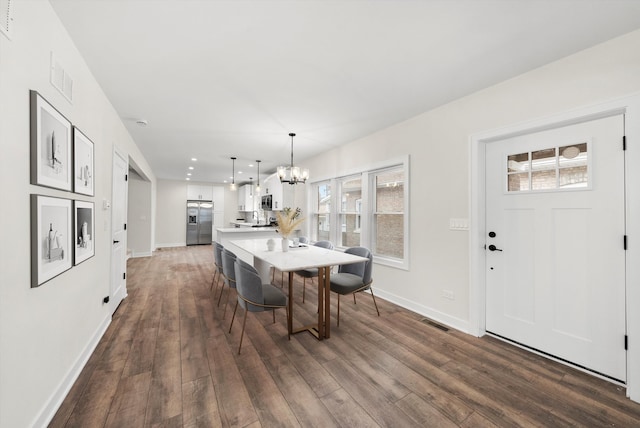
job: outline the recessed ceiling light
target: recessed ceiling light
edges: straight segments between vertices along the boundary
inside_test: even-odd
[[[242,171],[238,171],[238,174],[242,174],[243,172]]]
[[[227,183],[228,181],[227,180],[223,180],[223,183]]]
[[[189,166],[188,169],[190,170],[194,170],[194,167],[193,166]]]
[[[191,179],[188,177],[185,179],[188,181]]]
[[[191,161],[195,161],[193,162],[197,161],[197,158],[193,157],[195,158],[191,158]]]
[[[187,173],[187,176],[191,176],[193,174],[191,173]]]
[[[250,167],[254,167],[254,165],[252,164],[247,165]]]

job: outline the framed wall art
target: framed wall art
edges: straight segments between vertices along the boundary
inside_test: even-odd
[[[94,243],[95,235],[95,230],[94,203],[76,200],[74,203],[74,266],[94,256],[95,252],[95,247]]]
[[[72,177],[71,150],[72,128],[71,123],[36,91],[30,91],[30,128],[31,150],[31,184],[40,185],[68,191],[72,190]]]
[[[41,285],[72,267],[72,241],[73,237],[72,218],[72,200],[31,194],[31,287],[37,287]]]
[[[73,130],[74,164],[74,192],[90,196],[94,196],[94,144],[74,125]]]

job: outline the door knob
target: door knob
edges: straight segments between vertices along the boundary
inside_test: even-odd
[[[488,246],[488,249],[491,251],[503,251],[503,250],[496,247],[496,246],[492,244]]]
[[[117,240],[113,240],[113,244],[119,243],[119,241]]]

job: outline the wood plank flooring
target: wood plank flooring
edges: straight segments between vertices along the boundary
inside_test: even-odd
[[[357,304],[345,297],[341,303],[341,326],[336,328],[335,295],[333,299],[331,339],[321,342],[304,332],[287,340],[285,310],[276,311],[275,325],[270,312],[249,313],[241,355],[237,354],[241,325],[242,311],[228,334],[234,294],[223,320],[225,294],[218,308],[216,290],[209,291],[214,268],[211,245],[158,250],[149,258],[132,259],[128,263],[128,296],[114,315],[113,321],[49,426],[54,427],[371,427],[379,426],[398,427],[543,427],[583,426],[588,427],[640,427],[640,405],[625,398],[625,389],[490,338],[477,338],[452,330],[444,331],[424,321],[422,317],[378,298],[381,317],[377,317],[369,295],[358,295]],[[316,286],[308,284],[306,304],[301,303],[302,281],[297,279],[294,300],[294,326],[313,322],[316,316]]]

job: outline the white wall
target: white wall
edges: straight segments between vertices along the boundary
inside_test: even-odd
[[[153,231],[152,226],[152,199],[151,182],[142,179],[139,175],[130,172],[128,182],[128,202],[127,225],[127,245],[132,257],[142,257],[151,256],[152,250],[152,235]]]
[[[640,90],[640,31],[636,31],[545,66],[458,100],[314,158],[303,161],[314,177],[336,177],[352,169],[361,168],[400,155],[410,155],[411,171],[410,220],[410,272],[379,265],[374,266],[374,287],[381,296],[464,331],[470,331],[469,237],[467,232],[449,231],[449,218],[470,218],[469,205],[469,137],[473,134],[561,112],[627,95]],[[454,301],[442,298],[442,289],[453,290],[455,297]],[[640,384],[640,377],[636,375],[635,382]],[[630,197],[640,197],[638,192]]]
[[[181,181],[163,180],[158,180],[156,198],[157,198],[156,227],[156,243],[157,247],[165,247],[186,246],[186,210],[187,184]]]
[[[2,188],[0,247],[0,427],[42,426],[49,420],[103,331],[110,321],[110,314],[101,299],[109,294],[111,213],[102,209],[102,199],[111,200],[113,149],[115,145],[130,156],[155,186],[155,177],[47,1],[34,0],[11,2],[14,13],[14,33],[11,41],[0,34],[0,142],[5,161],[0,169]],[[95,197],[85,197],[66,192],[30,185],[29,89],[35,89],[93,141],[95,150]],[[30,193],[94,201],[96,205],[95,256],[37,288],[30,288]],[[71,105],[49,82],[50,57],[52,50],[58,60],[74,79],[74,99]]]

